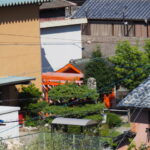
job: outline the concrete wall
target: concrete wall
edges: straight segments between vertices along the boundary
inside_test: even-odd
[[[19,136],[19,126],[18,122],[13,122],[11,123],[6,123],[6,125],[4,126],[0,126],[0,133],[1,131],[0,135],[0,138],[9,138]],[[14,111],[16,112],[12,112],[4,114],[0,114],[0,119],[6,121],[6,122],[9,121],[7,122],[19,120],[18,115],[18,111]],[[3,132],[4,131],[6,132]]]
[[[94,36],[86,35],[82,35],[83,47],[84,48],[83,53],[83,57],[87,57],[91,56],[92,51],[96,48],[97,45],[100,45],[102,53],[105,56],[111,56],[115,55],[115,50],[116,44],[120,41],[128,40],[134,45],[138,44],[141,48],[141,50],[144,43],[144,40],[147,38],[142,37],[144,38],[134,37],[125,37],[109,36]]]
[[[59,69],[68,63],[71,59],[75,59],[82,58],[82,53],[81,38],[81,34],[80,25],[72,25],[70,26],[53,27],[49,28],[41,29],[41,40],[42,50],[41,48],[42,54],[42,68],[43,72],[51,71],[55,71]]]
[[[0,66],[1,70],[0,72],[0,76],[23,76],[36,77],[36,81],[35,82],[37,86],[37,87],[41,88],[41,61],[40,42],[40,38],[39,17],[39,6],[37,5],[23,5],[25,6],[4,7],[0,8],[0,62]]]

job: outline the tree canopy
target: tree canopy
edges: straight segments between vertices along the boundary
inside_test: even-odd
[[[144,46],[144,50],[145,50],[149,58],[149,62],[150,60],[150,39],[147,39],[145,42]]]
[[[49,98],[54,101],[56,102],[63,103],[68,103],[71,99],[72,101],[77,99],[82,100],[87,100],[87,99],[96,101],[97,100],[99,95],[98,94],[96,90],[94,89],[90,89],[85,85],[83,85],[79,86],[75,84],[67,84],[63,85],[60,85],[52,88],[49,92]]]
[[[97,49],[93,52],[91,60],[86,66],[85,73],[85,80],[86,80],[91,77],[95,78],[96,80],[98,92],[101,94],[107,93],[111,93],[112,89],[115,86],[111,83],[113,83],[115,79],[115,76],[113,66],[108,60],[107,58],[103,58],[99,47],[97,47]]]
[[[42,93],[35,85],[36,84],[31,84],[27,86],[23,86],[20,93],[19,94],[19,98],[22,99],[18,102],[20,102],[21,109],[22,107],[23,109],[28,107],[30,103],[36,103],[42,96],[41,97]]]
[[[119,42],[116,48],[116,55],[112,57],[110,57],[111,62],[114,63],[115,67],[116,76],[118,81],[118,84],[123,86],[130,90],[131,90],[138,86],[144,79],[148,77],[150,69],[149,71],[149,59],[147,54],[148,53],[140,50],[139,50],[138,46],[133,46],[127,41],[122,41],[124,42]],[[150,45],[148,42],[146,45]],[[147,47],[149,46],[145,46],[145,48]]]

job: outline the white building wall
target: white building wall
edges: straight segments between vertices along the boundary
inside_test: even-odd
[[[71,25],[67,26],[55,27],[46,28],[42,28],[41,31],[41,42],[42,60],[42,64],[43,72],[51,71],[55,71],[59,69],[65,65],[72,59],[78,59],[82,58],[82,53],[81,36],[81,32],[80,25]]]
[[[19,123],[17,121],[19,120],[18,115],[18,111],[14,111],[16,112],[4,113],[6,114],[0,114],[0,120],[4,120],[6,122],[16,121],[17,122],[8,123],[7,122],[5,126],[0,126],[0,138],[7,138],[19,136]]]

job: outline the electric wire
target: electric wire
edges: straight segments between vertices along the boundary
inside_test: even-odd
[[[8,130],[4,131],[6,130],[0,132],[0,133],[5,132]],[[33,120],[35,119],[33,118],[32,118]],[[11,130],[13,128],[12,126]],[[29,121],[28,119],[27,121]],[[132,112],[132,114],[133,114],[133,113]],[[37,117],[36,116],[36,118],[37,118]],[[16,126],[15,125],[15,127],[16,127]]]
[[[103,90],[109,87],[114,86],[122,81],[127,79],[134,75],[139,74],[139,72],[135,72],[131,74],[122,79],[121,79],[118,81],[116,81],[112,83],[107,85],[99,91],[97,91],[101,94],[105,93],[103,91]],[[19,100],[17,101],[21,100],[19,101],[29,100],[33,99],[33,100],[38,98],[31,97],[29,98],[25,98],[11,99],[0,99],[0,102],[5,101],[14,101]],[[149,70],[150,65],[146,65],[146,68],[145,66],[143,71],[147,70],[148,68]]]
[[[132,121],[135,122],[142,112],[142,110],[145,108],[140,108],[140,109],[136,116],[135,115],[135,119]],[[120,145],[123,141],[127,135],[128,134],[124,134],[123,138],[121,140],[117,146],[116,149],[118,149]],[[138,108],[139,108],[139,107],[138,106]],[[133,115],[133,114],[132,113],[132,115]],[[133,140],[134,140],[134,139],[133,138]]]

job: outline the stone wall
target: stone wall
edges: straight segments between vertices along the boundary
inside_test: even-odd
[[[137,45],[137,43],[142,50],[143,48],[141,47],[143,47],[145,39],[146,39],[148,38],[130,37],[125,37],[109,36],[94,36],[86,35],[82,35],[82,40],[83,54],[83,58],[85,58],[89,57],[94,49],[99,45],[101,47],[101,51],[104,57],[105,56],[111,56],[115,55],[115,50],[116,44],[120,41],[128,40],[129,41],[134,45]]]

